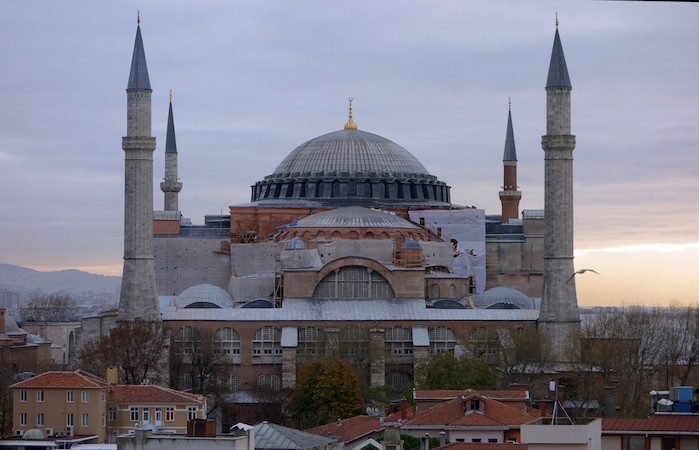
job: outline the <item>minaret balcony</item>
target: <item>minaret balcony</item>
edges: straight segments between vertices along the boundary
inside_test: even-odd
[[[522,196],[522,192],[517,190],[506,190],[504,191],[500,191],[499,194],[500,197],[520,197]]]
[[[166,192],[173,192],[177,193],[181,191],[182,187],[182,182],[166,180],[166,181],[161,182],[160,185],[161,191]]]

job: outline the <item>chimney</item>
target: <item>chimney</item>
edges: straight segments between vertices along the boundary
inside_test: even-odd
[[[546,408],[547,410],[546,403],[546,402],[543,398],[540,402],[540,417],[546,417]]]
[[[407,401],[405,398],[401,398],[401,420],[406,420],[407,418]]]
[[[603,418],[616,418],[616,395],[614,386],[603,386],[604,394],[604,405]]]
[[[439,434],[439,443],[440,447],[445,445],[446,441],[446,433],[443,431],[442,430]]]
[[[392,402],[390,405],[389,403],[388,410],[388,415],[389,415],[393,414],[394,410],[394,405]]]

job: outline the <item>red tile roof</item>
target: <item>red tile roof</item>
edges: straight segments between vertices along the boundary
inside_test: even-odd
[[[505,450],[509,449],[516,450],[528,450],[528,444],[500,443],[464,443],[458,442],[456,443],[450,443],[435,449],[444,450],[496,450],[500,449]]]
[[[31,378],[27,380],[16,383],[11,387],[16,388],[20,387],[25,388],[101,388],[111,386],[105,380],[87,372],[81,370],[77,370],[72,372],[54,371],[46,372]]]
[[[181,404],[185,403],[192,404],[199,404],[203,402],[203,398],[196,395],[158,386],[150,385],[115,385],[109,395],[109,403],[136,403]]]
[[[379,418],[361,415],[346,419],[339,420],[335,422],[310,429],[304,431],[322,436],[336,438],[340,442],[349,442],[375,432],[382,431],[385,427],[381,425]]]
[[[383,418],[382,423],[389,423],[398,422],[401,418],[401,411],[399,410],[390,414]],[[410,419],[416,415],[416,407],[409,407],[406,411],[406,419]]]
[[[647,419],[617,419],[606,418],[602,419],[602,432],[613,432],[616,434],[626,431],[631,432],[692,432],[699,435],[699,416],[687,414],[656,414]]]
[[[483,411],[472,411],[467,413],[461,398],[449,400],[415,416],[405,421],[404,425],[427,425],[472,426],[481,426],[504,427],[517,426],[528,422],[537,418],[537,417],[521,411],[499,401],[483,397],[478,398],[484,402]]]
[[[528,399],[528,391],[524,389],[494,390],[474,390],[469,389],[465,390],[415,390],[414,397],[416,400],[435,399],[451,399],[459,397],[463,395],[468,395],[473,392],[476,392],[486,397],[496,399]]]

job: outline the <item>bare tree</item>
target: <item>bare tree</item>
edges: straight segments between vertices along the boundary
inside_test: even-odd
[[[500,351],[500,360],[497,366],[497,379],[501,388],[506,389],[513,384],[526,384],[530,392],[542,391],[540,385],[544,381],[542,375],[551,371],[553,358],[552,348],[546,334],[537,328],[520,329],[514,330],[500,329],[500,336],[503,344]]]
[[[77,303],[69,295],[61,294],[52,294],[48,295],[37,295],[31,298],[25,307],[21,308],[20,313],[24,321],[33,322],[65,322],[79,320],[79,309]]]
[[[163,355],[166,347],[162,331],[162,325],[157,322],[149,322],[137,318],[134,322],[126,321],[121,323],[106,336],[102,336],[87,343],[83,347],[78,358],[78,366],[86,371],[97,374],[104,375],[108,367],[118,367],[120,382],[127,384],[139,384],[147,379],[154,383],[159,382],[161,378]]]

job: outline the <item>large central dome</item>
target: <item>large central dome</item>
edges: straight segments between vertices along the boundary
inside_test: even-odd
[[[350,120],[343,130],[329,133],[305,142],[292,151],[271,174],[252,186],[252,201],[263,205],[293,207],[339,207],[350,206],[379,207],[447,207],[449,203],[449,187],[428,172],[422,164],[408,151],[396,143],[378,135],[358,130],[350,115]]]
[[[401,146],[387,139],[377,135],[359,130],[346,129],[326,134],[310,140],[300,145],[287,156],[276,169],[272,176],[288,176],[292,174],[304,174],[308,176],[321,176],[327,173],[345,174],[365,176],[370,172],[379,172],[392,175],[396,174],[420,176],[430,176],[426,169],[414,156]]]

